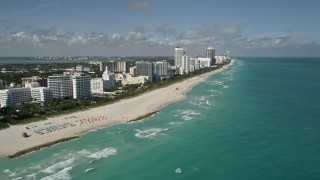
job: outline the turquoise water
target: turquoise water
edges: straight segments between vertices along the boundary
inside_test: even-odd
[[[60,144],[14,159],[0,159],[0,179],[120,179],[237,179],[269,179],[320,179],[320,72],[320,59],[310,58],[238,58],[235,65],[229,69],[212,77],[207,81],[196,86],[188,95],[186,100],[165,107],[157,114],[143,121],[129,124],[121,124],[91,132],[76,140]]]

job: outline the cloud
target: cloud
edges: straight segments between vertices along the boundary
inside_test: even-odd
[[[278,37],[273,41],[273,44],[276,46],[281,46],[285,45],[289,42],[291,42],[289,41],[293,38],[291,36],[287,35],[282,35]]]
[[[242,32],[242,27],[241,25],[234,27],[229,27],[220,25],[216,25],[214,26],[204,27],[192,29],[193,30],[188,30],[182,33],[178,36],[178,39],[202,39],[207,38],[226,39],[240,37]]]
[[[135,1],[132,1],[127,4],[126,5],[127,8],[131,10],[136,10],[140,11],[141,10],[145,10],[149,9],[150,4],[149,1],[150,0],[139,0]]]
[[[59,52],[55,55],[72,55],[67,53],[78,53],[73,55],[98,55],[94,53],[104,53],[108,52],[114,55],[123,55],[123,54],[118,54],[122,48],[129,48],[131,53],[139,55],[143,52],[152,55],[151,52],[159,54],[172,48],[167,48],[174,45],[171,39],[163,37],[154,37],[146,27],[142,26],[138,26],[127,33],[122,35],[118,33],[109,34],[100,32],[91,31],[80,34],[76,34],[72,32],[61,29],[53,28],[55,27],[44,29],[37,29],[31,32],[24,32],[2,33],[0,37],[0,51],[1,55],[8,54],[8,49],[14,54],[13,50],[15,50],[16,55],[20,54],[27,55],[41,55],[51,53],[48,55],[54,55],[53,52]],[[130,53],[127,50],[122,53]],[[163,51],[156,51],[160,48]],[[127,55],[131,54],[124,54]]]
[[[241,28],[235,27],[215,26],[195,28],[191,30],[187,30],[182,34],[186,35],[185,32],[192,32],[188,38],[183,38],[169,35],[175,33],[175,29],[166,24],[162,24],[152,29],[144,26],[138,26],[134,28],[127,33],[122,34],[117,32],[110,34],[103,32],[88,31],[83,33],[77,33],[53,27],[44,29],[36,29],[32,28],[33,31],[4,32],[0,33],[0,54],[3,56],[15,56],[20,55],[27,56],[50,55],[131,55],[173,55],[173,48],[177,46],[181,46],[187,49],[187,54],[191,56],[196,55],[204,55],[205,50],[208,46],[212,46],[217,50],[217,54],[230,50],[232,54],[245,55],[268,55],[272,54],[279,55],[291,54],[293,55],[304,53],[309,56],[314,55],[320,55],[320,47],[319,43],[314,41],[308,42],[304,42],[298,41],[292,32],[288,32],[277,34],[270,34],[253,37],[245,36],[241,33]],[[212,30],[216,33],[209,32],[208,29]]]

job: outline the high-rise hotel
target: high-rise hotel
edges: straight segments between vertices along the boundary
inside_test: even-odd
[[[177,67],[183,67],[183,57],[186,53],[186,52],[183,48],[177,47],[175,49],[175,59],[174,63],[176,64],[173,64]]]
[[[211,59],[211,65],[212,65],[216,64],[215,59],[215,49],[213,47],[209,46],[206,50],[206,56],[204,57],[209,58]]]
[[[177,74],[182,74],[190,72],[188,71],[190,70],[185,68],[191,63],[188,62],[189,58],[189,57],[186,56],[186,52],[183,48],[177,47],[175,49],[175,62],[174,60],[175,64],[174,65],[176,66]]]
[[[73,95],[72,81],[71,76],[65,75],[54,75],[48,77],[48,87],[52,90],[52,94],[53,98],[57,98],[66,99],[71,98]]]

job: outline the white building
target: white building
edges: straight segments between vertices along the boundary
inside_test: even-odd
[[[91,79],[91,93],[102,93],[109,89],[111,89],[115,87],[115,83],[113,83],[109,80],[105,80],[102,78],[93,78],[95,79]]]
[[[169,63],[166,61],[156,61],[158,62],[153,62],[153,73],[158,75],[161,76],[166,76],[168,75]]]
[[[175,59],[174,64],[176,67],[180,67],[183,68],[183,57],[186,53],[186,52],[183,48],[177,47],[175,49]]]
[[[226,60],[230,60],[230,51],[226,51]]]
[[[86,75],[82,73],[79,73],[72,76],[73,97],[75,99],[82,99],[91,97],[91,85],[90,80],[91,82],[91,77]]]
[[[48,87],[51,89],[53,98],[61,98],[63,99],[67,98],[71,98],[73,94],[72,81],[71,76],[65,75],[54,75],[48,77]]]
[[[1,107],[12,106],[18,105],[21,104],[28,102],[31,102],[31,92],[30,88],[29,88],[23,87],[25,88],[14,88],[10,89],[0,90],[0,103]]]
[[[91,79],[90,85],[91,83],[91,93],[102,93],[109,89],[111,89],[115,87],[116,77],[114,73],[110,73],[108,70],[108,67],[105,67],[105,70],[103,74],[102,73],[102,78],[99,78]],[[120,75],[122,75],[121,73]]]
[[[163,77],[167,77],[168,75],[169,63],[166,61],[159,61],[151,63],[153,64],[153,75],[154,81],[161,81],[162,76]]]
[[[182,66],[181,66],[183,74],[188,74],[190,70],[190,57],[186,55],[185,54],[182,58]]]
[[[211,60],[212,62],[211,58],[201,58],[199,57],[198,59],[200,64],[200,68],[210,67],[211,65]]]
[[[51,92],[50,88],[46,87],[39,87],[35,88],[31,88],[31,96],[33,101],[39,102],[43,102],[47,101],[52,100],[53,96],[52,98],[52,90]]]
[[[222,64],[226,61],[226,57],[224,56],[217,56],[215,57],[216,59],[216,64]]]
[[[125,79],[122,80],[122,84],[123,86],[129,84],[144,84],[145,82],[150,81],[149,78],[149,76],[142,76],[134,77],[130,75],[127,75]]]
[[[103,74],[102,73],[102,78],[105,82],[106,80],[104,87],[106,89],[110,89],[114,87],[115,87],[116,80],[115,75],[114,73],[110,73],[107,66],[106,68],[105,66],[105,70]]]
[[[199,62],[198,58],[190,58],[190,71],[195,70],[199,70],[200,68],[200,60]]]
[[[101,78],[93,78],[95,79],[91,79],[90,84],[91,82],[91,92],[92,94],[99,93],[103,93],[105,89],[104,88],[104,80]]]

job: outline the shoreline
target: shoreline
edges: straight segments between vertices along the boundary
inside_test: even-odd
[[[109,126],[121,123],[132,123],[147,118],[156,114],[163,108],[171,104],[185,99],[188,92],[192,90],[192,88],[200,83],[205,81],[214,74],[221,72],[234,64],[234,59],[230,63],[219,69],[205,73],[165,87],[153,90],[132,98],[124,99],[114,103],[97,107],[82,111],[50,117],[44,121],[40,121],[22,125],[13,125],[6,129],[0,131],[0,137],[2,137],[2,141],[0,143],[0,158],[4,157],[13,158],[41,149],[45,147],[49,147],[55,144],[67,141],[77,138],[83,134],[87,133],[93,130],[109,127]],[[21,135],[26,132],[30,137],[25,138]]]

